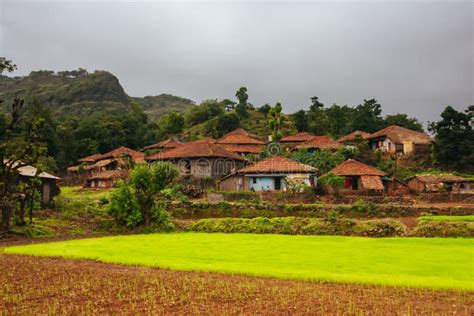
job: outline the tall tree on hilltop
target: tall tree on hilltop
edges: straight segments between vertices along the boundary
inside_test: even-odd
[[[236,92],[236,96],[239,102],[235,108],[237,115],[242,118],[245,118],[249,116],[248,109],[248,98],[247,89],[246,87],[242,87]]]
[[[323,135],[328,133],[329,127],[329,121],[326,112],[324,108],[324,104],[320,102],[318,97],[311,97],[311,102],[310,109],[307,114],[308,130],[313,133],[317,135]]]
[[[295,124],[296,128],[298,132],[303,132],[308,131],[308,124],[306,111],[302,110],[299,110],[291,115],[292,118]]]
[[[360,130],[372,133],[382,128],[383,124],[383,120],[381,116],[381,105],[374,99],[370,99],[368,100],[364,99],[364,103],[360,104],[356,107],[352,123],[352,130]]]
[[[429,130],[435,134],[433,150],[433,154],[435,162],[444,166],[461,170],[470,171],[474,170],[474,133],[473,129],[474,105],[470,105],[464,112],[458,112],[452,106],[447,106],[441,114],[441,120],[437,122],[433,122],[429,124]]]
[[[277,102],[274,107],[273,106],[269,113],[270,115],[269,126],[272,131],[272,140],[275,142],[279,142],[282,137],[282,129],[285,119],[285,118],[282,114],[282,107],[281,103]]]

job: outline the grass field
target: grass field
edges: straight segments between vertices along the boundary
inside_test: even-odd
[[[84,189],[80,186],[62,186],[61,189],[61,196],[68,199],[83,199],[87,198],[99,200],[99,199],[106,198],[108,197],[111,191],[110,189]]]
[[[460,222],[458,221],[467,222],[474,222],[474,215],[453,216],[445,215],[428,215],[420,217],[421,222],[422,221],[433,221],[454,222]]]
[[[293,279],[318,280],[416,287],[467,290],[474,290],[474,242],[470,239],[428,238],[369,238],[330,236],[296,236],[274,235],[182,233],[180,234],[159,234],[107,237],[9,247],[4,250],[8,254],[21,254],[41,256],[56,256],[70,258],[91,259],[104,262],[149,266],[182,270],[209,271]]]

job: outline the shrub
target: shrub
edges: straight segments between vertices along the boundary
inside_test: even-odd
[[[470,238],[474,237],[474,222],[452,222],[430,221],[421,221],[417,226],[412,232],[411,235],[419,237],[463,237]]]
[[[204,191],[200,188],[194,185],[188,184],[184,186],[183,186],[181,190],[182,193],[187,196],[193,198],[197,198],[201,197],[204,193]]]
[[[365,221],[337,220],[333,222],[325,220],[313,218],[281,217],[268,218],[260,217],[250,219],[238,218],[203,219],[192,223],[186,229],[190,231],[205,232],[244,233],[261,233],[284,234],[323,235],[369,236],[376,237],[402,236],[405,233],[404,226],[399,222],[392,220],[377,220]]]
[[[172,164],[168,162],[159,162],[149,165],[139,165],[132,169],[130,173],[130,179],[126,182],[119,183],[117,190],[113,191],[110,203],[108,206],[109,213],[113,216],[118,223],[130,227],[134,227],[142,223],[149,227],[152,222],[159,225],[168,226],[164,221],[169,221],[167,214],[162,206],[156,202],[156,195],[174,182],[179,174],[177,168]]]

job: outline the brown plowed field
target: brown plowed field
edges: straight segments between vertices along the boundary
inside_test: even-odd
[[[46,314],[127,314],[131,315],[144,314],[210,314],[217,315],[240,314],[263,314],[267,315],[290,314],[331,314],[350,315],[357,314],[386,315],[401,314],[472,315],[474,311],[474,293],[409,289],[374,286],[296,281],[206,273],[179,272],[152,268],[123,266],[82,260],[74,260],[8,255],[0,254],[0,314],[25,314],[29,315]]]

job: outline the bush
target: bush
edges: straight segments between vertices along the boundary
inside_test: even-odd
[[[452,222],[430,221],[421,221],[417,226],[411,233],[412,236],[423,237],[463,237],[470,238],[474,237],[474,222]]]
[[[200,188],[194,185],[188,184],[184,186],[183,186],[181,190],[182,193],[187,196],[193,198],[197,198],[201,197],[204,193],[204,191]]]
[[[377,220],[365,221],[341,220],[331,221],[313,218],[281,217],[270,218],[260,217],[250,219],[238,218],[204,219],[191,223],[186,229],[190,231],[201,232],[245,233],[299,234],[306,235],[334,235],[357,236],[384,237],[397,236],[401,236],[405,234],[404,226],[397,221],[391,220]]]

